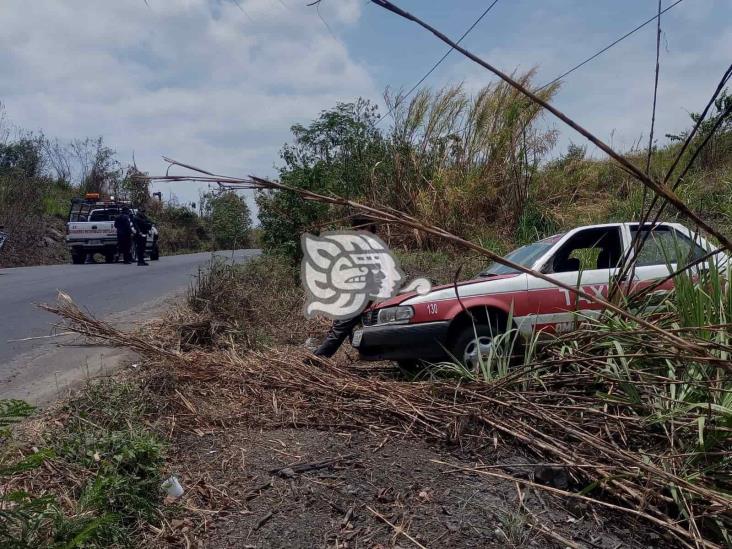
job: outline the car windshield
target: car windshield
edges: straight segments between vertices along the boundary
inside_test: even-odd
[[[560,234],[534,243],[526,245],[511,252],[503,257],[522,266],[529,268],[561,238]],[[487,277],[508,274],[512,274],[520,272],[514,268],[494,262],[486,269],[477,275],[481,277]]]

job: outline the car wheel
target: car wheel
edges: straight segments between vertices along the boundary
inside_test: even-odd
[[[116,255],[113,253],[107,253],[104,255],[105,263],[109,264],[117,262],[116,261]]]
[[[84,262],[86,257],[86,254],[82,253],[72,253],[71,256],[72,263],[76,265],[85,263]]]
[[[496,329],[487,324],[469,324],[462,329],[457,335],[451,348],[451,352],[453,357],[467,368],[474,371],[479,369],[481,361],[485,359],[491,351],[493,340],[493,336],[496,335]]]
[[[150,260],[155,261],[159,260],[160,255],[159,253],[159,249],[157,245],[155,245],[152,249],[150,253]]]

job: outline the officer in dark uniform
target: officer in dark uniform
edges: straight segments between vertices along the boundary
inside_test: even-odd
[[[123,207],[121,213],[115,218],[114,225],[117,233],[118,251],[123,255],[123,264],[131,264],[132,260],[131,250],[132,242],[132,222],[130,216],[130,211],[128,207]]]
[[[134,239],[135,243],[138,266],[145,266],[150,265],[145,260],[145,251],[148,233],[152,228],[152,223],[146,215],[145,213],[145,209],[141,207],[137,211],[132,220],[135,231]]]

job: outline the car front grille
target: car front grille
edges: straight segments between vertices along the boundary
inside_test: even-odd
[[[378,310],[371,310],[363,313],[361,319],[363,326],[371,326],[376,324],[378,320]]]

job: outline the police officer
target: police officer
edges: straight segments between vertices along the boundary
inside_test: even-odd
[[[144,207],[140,207],[132,219],[132,223],[135,230],[135,234],[134,238],[137,258],[137,266],[145,266],[150,265],[145,260],[145,251],[148,233],[152,228],[152,223],[146,215]]]
[[[123,207],[121,213],[115,218],[114,225],[117,233],[118,251],[123,255],[123,264],[131,264],[132,260],[131,250],[132,242],[132,222],[130,216],[130,211],[128,207]]]

